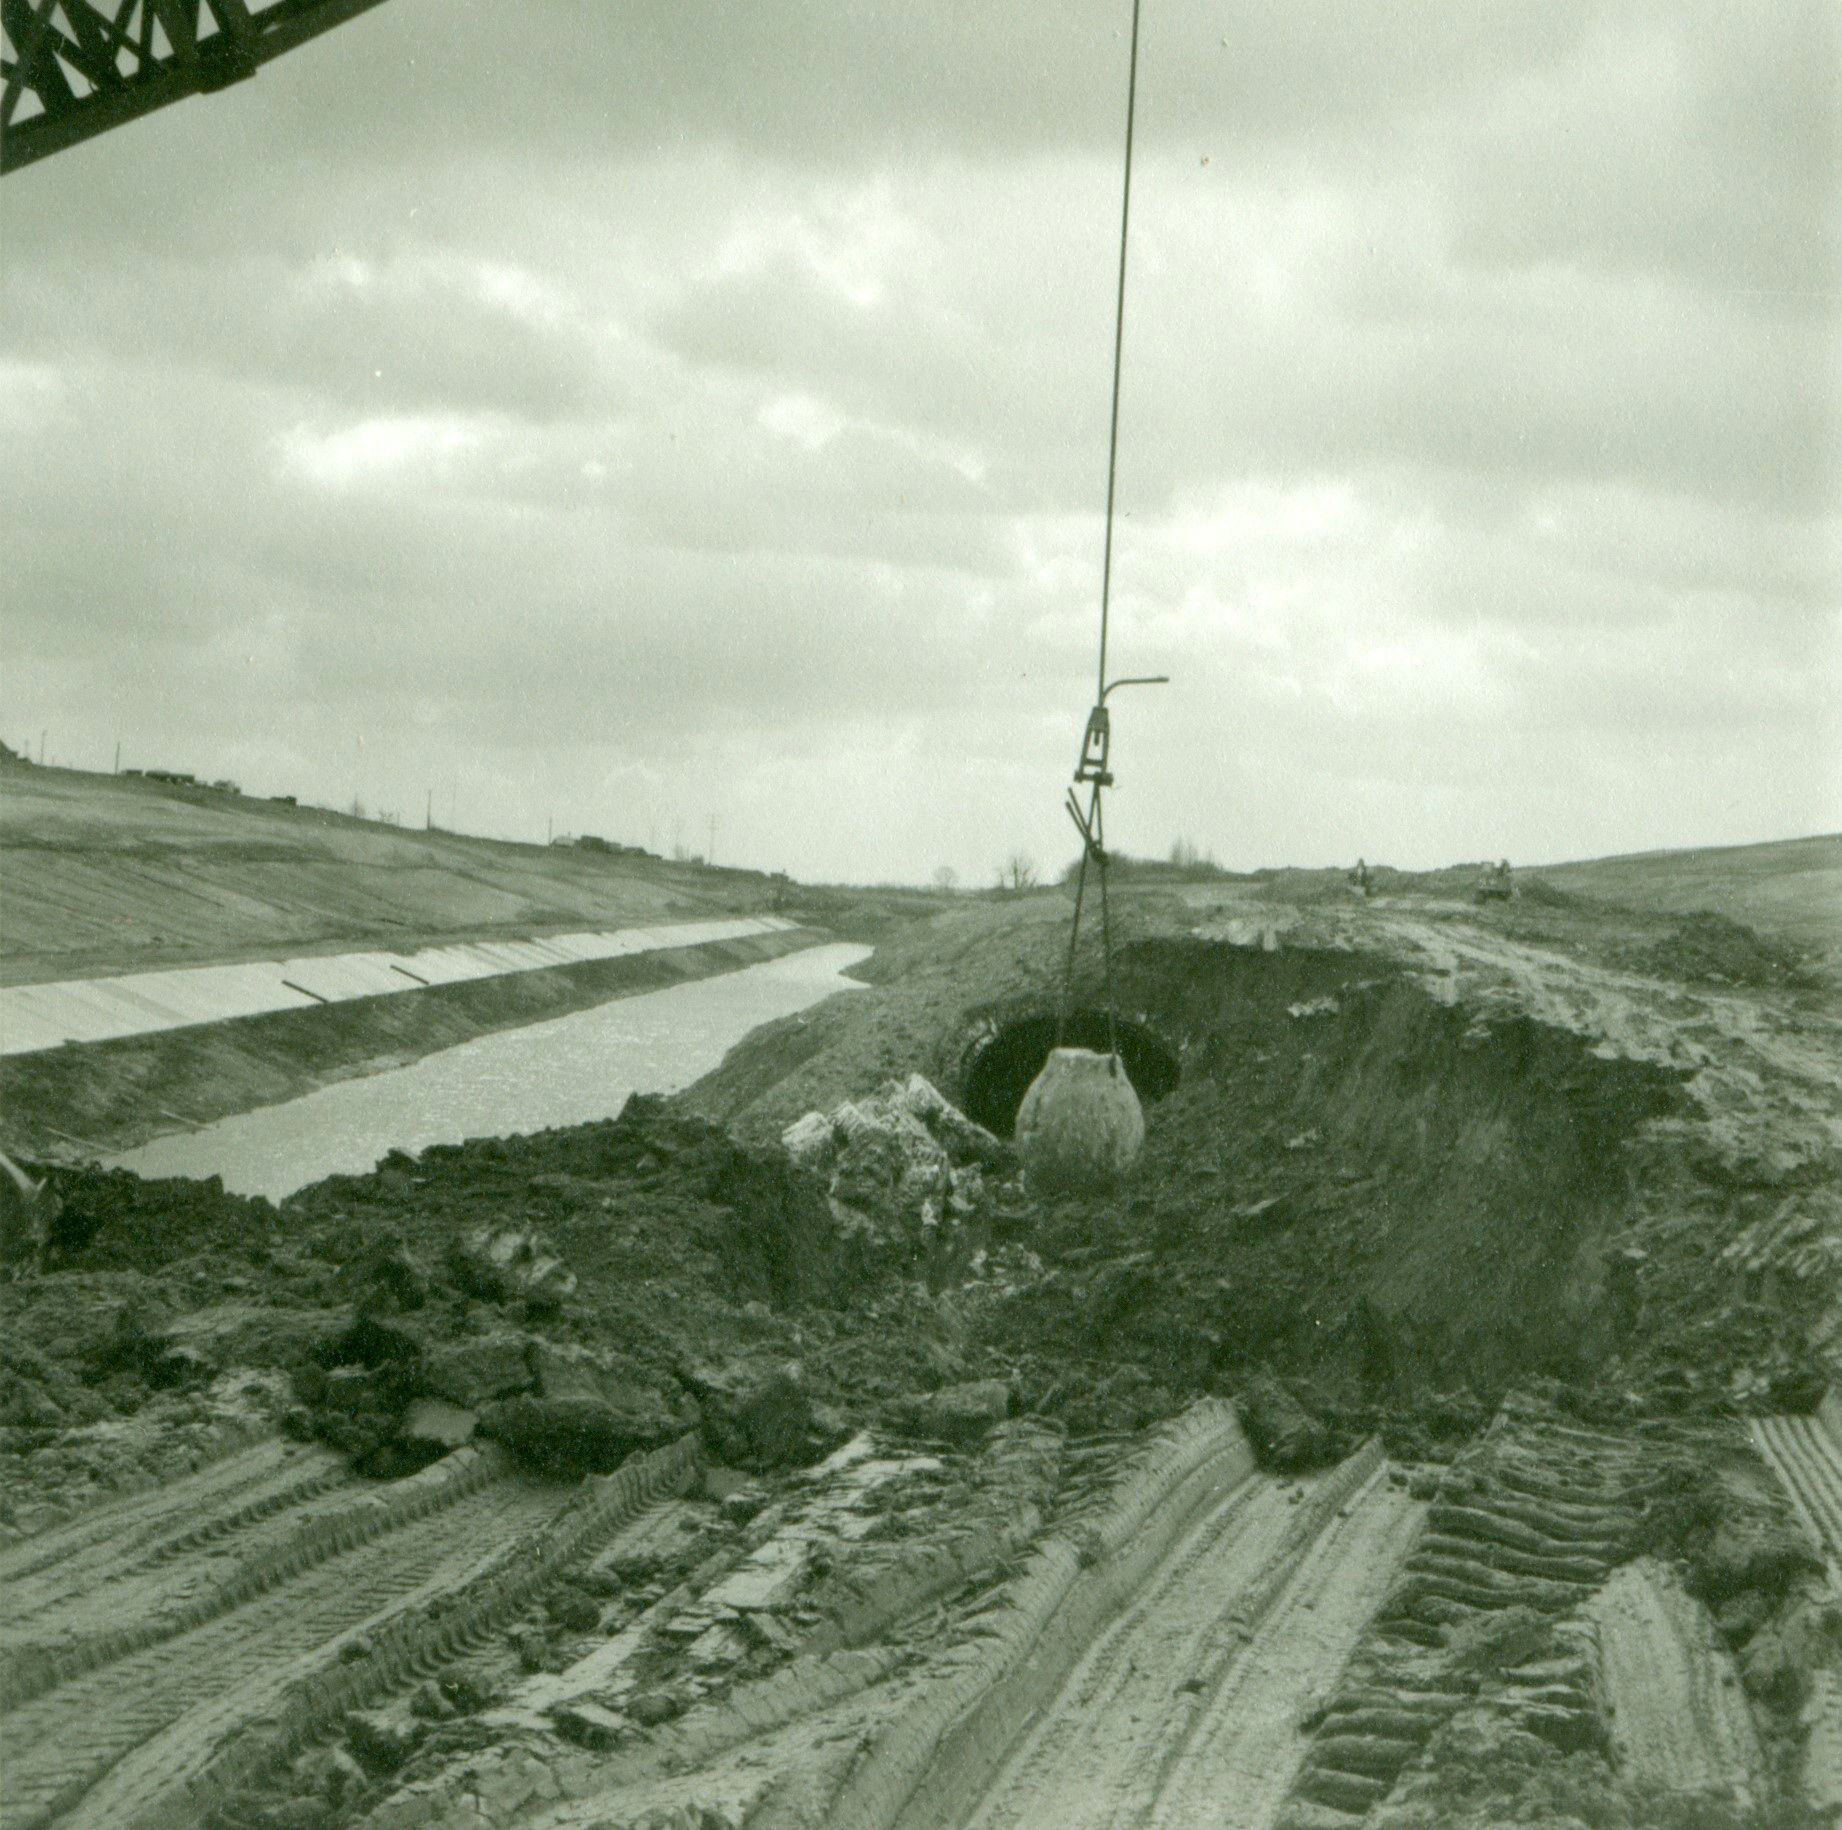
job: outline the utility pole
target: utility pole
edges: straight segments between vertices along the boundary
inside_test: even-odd
[[[717,823],[717,816],[713,811],[708,817],[709,837],[706,859],[707,864],[713,867],[715,863],[715,842]]]
[[[46,747],[46,731],[42,728],[41,735],[39,758],[39,763],[41,767],[45,765]]]
[[[119,738],[115,744],[113,773],[119,776],[120,768],[121,744]]]
[[[425,805],[425,831],[432,831],[432,786],[427,791],[427,797]]]
[[[554,819],[552,814],[547,819],[546,844],[550,844],[554,842]]]

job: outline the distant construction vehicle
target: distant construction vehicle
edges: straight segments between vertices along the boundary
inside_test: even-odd
[[[1485,869],[1474,888],[1473,897],[1479,903],[1513,899],[1516,894],[1509,861],[1505,859]]]

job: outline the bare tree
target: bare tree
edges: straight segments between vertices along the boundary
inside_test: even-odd
[[[951,893],[956,889],[958,882],[957,872],[949,865],[943,865],[934,872],[933,881],[935,888],[942,893]]]
[[[1016,893],[1032,887],[1037,883],[1037,867],[1027,854],[1018,851],[1012,853],[1000,869],[999,878],[1000,887]]]

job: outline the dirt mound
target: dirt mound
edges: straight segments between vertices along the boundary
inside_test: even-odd
[[[1248,920],[1230,885],[1197,930],[1161,890],[1126,905],[1116,978],[1121,1012],[1182,1075],[1149,1114],[1137,1180],[1115,1196],[1047,1204],[999,1195],[983,1217],[959,1299],[976,1341],[1014,1360],[1027,1398],[1080,1428],[1137,1427],[1198,1392],[1236,1390],[1261,1369],[1292,1385],[1344,1446],[1371,1427],[1408,1455],[1450,1453],[1515,1381],[1554,1374],[1579,1384],[1604,1418],[1782,1404],[1823,1384],[1825,1344],[1842,1340],[1842,1228],[1831,1214],[1834,1038],[1707,1012],[1691,1039],[1666,993],[1653,1005],[1613,964],[1615,954],[1657,942],[1660,921],[1561,892],[1506,914],[1314,903],[1264,923]],[[961,917],[883,951],[864,973],[872,987],[754,1037],[684,1102],[755,1131],[876,1084],[897,1047],[966,1107],[1002,1124],[988,1081],[1022,1087],[994,1069],[1060,981],[1064,911]],[[1083,959],[1077,979],[1091,991],[1098,962]]]
[[[1538,906],[1559,909],[1577,909],[1587,904],[1589,898],[1558,888],[1543,877],[1524,877],[1518,887],[1520,896],[1524,901]]]
[[[1681,918],[1666,937],[1629,955],[1631,966],[1652,976],[1691,982],[1767,988],[1796,988],[1813,984],[1807,951],[1783,939],[1765,936],[1745,924],[1714,912],[1700,911]]]
[[[386,1159],[370,1176],[332,1178],[277,1207],[200,1182],[152,1182],[100,1169],[49,1172],[65,1203],[44,1275],[0,1287],[11,1350],[0,1383],[0,1442],[14,1521],[51,1522],[64,1508],[139,1476],[145,1457],[122,1434],[133,1419],[160,1430],[282,1424],[350,1452],[367,1474],[401,1477],[480,1430],[539,1468],[600,1469],[705,1423],[714,1451],[756,1466],[811,1460],[880,1402],[1004,1369],[1008,1362],[955,1347],[932,1298],[901,1281],[915,1261],[912,1238],[839,1222],[823,1182],[774,1146],[752,1145],[641,1096],[614,1121],[508,1141],[487,1140]]]
[[[54,1267],[80,1264],[86,1270],[153,1270],[190,1255],[230,1252],[240,1256],[276,1238],[281,1216],[267,1200],[226,1194],[219,1178],[144,1181],[128,1172],[91,1167],[50,1171],[61,1208],[47,1240],[47,1262]]]
[[[1070,1200],[999,1223],[994,1238],[1029,1246],[1044,1274],[996,1294],[980,1322],[989,1340],[1027,1341],[1062,1358],[1137,1364],[1172,1392],[1234,1388],[1261,1365],[1321,1382],[1324,1396],[1356,1429],[1364,1403],[1384,1402],[1399,1425],[1431,1391],[1495,1393],[1535,1371],[1584,1371],[1605,1351],[1602,1252],[1624,1206],[1626,1139],[1679,1098],[1674,1077],[1635,1063],[1601,1060],[1563,1033],[1438,1005],[1404,977],[1362,957],[1300,950],[1278,954],[1174,941],[1127,951],[1120,979],[1182,1052],[1184,1083],[1148,1115],[1148,1142],[1136,1184],[1120,1199]]]

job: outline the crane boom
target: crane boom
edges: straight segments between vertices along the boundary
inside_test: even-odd
[[[0,173],[10,172],[194,94],[213,92],[254,76],[260,66],[379,4],[382,0],[271,0],[266,6],[238,0],[0,0]]]

